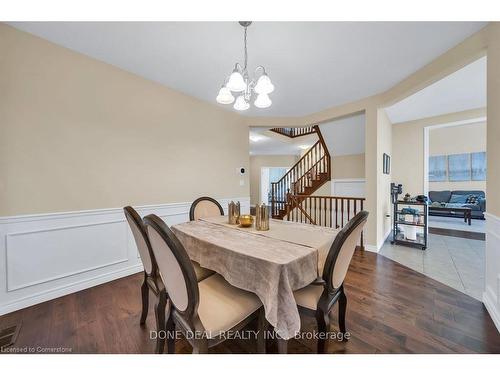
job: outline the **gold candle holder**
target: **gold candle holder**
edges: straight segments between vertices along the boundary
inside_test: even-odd
[[[235,225],[239,224],[240,208],[240,202],[237,202],[236,204],[232,201],[231,201],[228,206],[228,220],[229,224],[234,225]]]
[[[256,230],[262,231],[266,231],[269,230],[269,210],[267,206],[268,205],[263,204],[261,205],[257,205],[256,208],[256,217],[255,226]]]

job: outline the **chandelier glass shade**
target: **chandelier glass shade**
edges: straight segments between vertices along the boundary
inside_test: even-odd
[[[235,66],[235,68],[230,76],[228,81],[226,85],[226,88],[234,92],[241,92],[246,90],[247,86],[247,85],[242,75],[238,70]]]
[[[231,92],[228,88],[223,86],[219,91],[219,93],[216,99],[218,103],[225,104],[229,104],[233,103],[235,99]]]
[[[232,72],[221,87],[215,101],[221,104],[231,104],[234,102],[233,108],[237,110],[243,111],[248,109],[253,96],[257,95],[254,104],[257,108],[267,108],[271,106],[272,102],[268,95],[274,91],[274,87],[264,67],[259,65],[255,70],[256,79],[250,79],[247,68],[248,55],[247,54],[247,27],[252,23],[248,21],[240,21],[240,25],[244,27],[244,65],[242,66],[238,63],[236,63]],[[237,93],[236,101],[232,93]]]
[[[241,111],[247,110],[250,106],[249,102],[245,99],[244,95],[239,95],[234,104],[234,109]]]
[[[261,109],[270,107],[272,103],[271,99],[269,97],[266,93],[261,93],[260,95],[259,93],[254,103],[254,104],[257,108],[261,108]]]

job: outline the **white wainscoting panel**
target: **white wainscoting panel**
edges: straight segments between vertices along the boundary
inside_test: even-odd
[[[332,196],[355,197],[365,197],[365,179],[332,179]]]
[[[131,232],[125,219],[122,208],[95,210],[9,217],[0,217],[0,315],[81,290],[138,272],[142,271],[142,264]],[[159,216],[169,225],[189,221],[189,202],[134,207],[142,217],[152,213]],[[249,212],[249,197],[241,198],[218,199],[226,211],[229,200],[240,200],[243,212]]]
[[[11,292],[15,290],[43,283],[119,263],[128,261],[127,251],[126,228],[121,221],[106,222],[62,227],[23,232],[9,233],[6,237],[7,292]]]
[[[486,242],[485,265],[485,291],[483,295],[483,302],[496,326],[500,333],[500,218],[489,213],[485,213],[486,221]]]

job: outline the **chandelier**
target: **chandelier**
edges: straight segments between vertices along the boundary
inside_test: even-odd
[[[257,95],[254,101],[254,105],[259,108],[267,108],[271,106],[272,102],[268,95],[275,89],[263,66],[258,66],[255,70],[255,75],[260,74],[257,80],[250,78],[247,69],[247,62],[248,58],[247,51],[247,27],[251,25],[251,21],[240,21],[239,23],[244,29],[244,64],[243,68],[239,63],[235,64],[233,71],[229,77],[225,81],[219,91],[216,101],[221,104],[231,104],[234,102],[233,108],[240,111],[248,110],[253,95]],[[233,92],[237,96],[236,101]]]

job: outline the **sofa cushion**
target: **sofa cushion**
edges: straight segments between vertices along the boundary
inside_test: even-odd
[[[455,204],[459,203],[461,204],[465,204],[469,195],[462,195],[452,194],[450,199],[449,202],[450,203]]]
[[[475,195],[480,197],[485,198],[485,193],[484,191],[476,190],[457,190],[455,191],[451,191],[451,194],[458,195],[467,195],[465,196],[471,195]]]
[[[432,203],[433,202],[443,202],[445,203],[449,201],[451,196],[451,191],[444,190],[446,191],[429,191],[429,197]]]
[[[479,204],[479,200],[482,198],[480,196],[471,194],[467,197],[466,202],[468,204]]]

